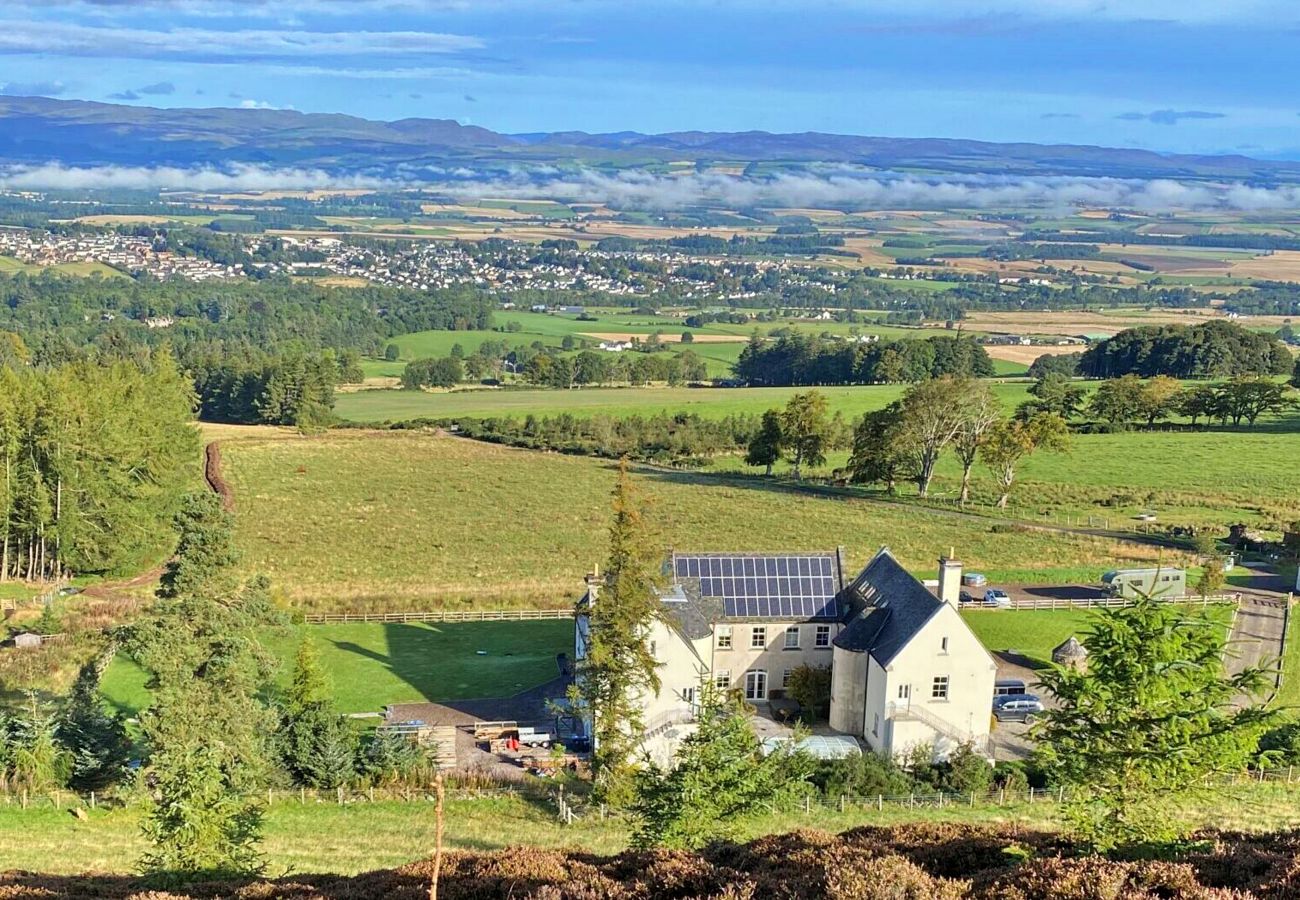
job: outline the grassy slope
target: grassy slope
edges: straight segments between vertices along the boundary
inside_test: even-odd
[[[434,821],[428,802],[352,804],[277,802],[268,810],[263,847],[270,872],[323,872],[347,874],[410,862],[432,852]],[[131,873],[144,849],[138,808],[93,811],[83,823],[64,810],[0,807],[0,857],[3,867],[55,873],[100,872]],[[445,845],[452,849],[492,850],[511,846],[576,847],[598,853],[617,852],[627,846],[628,826],[616,820],[582,819],[569,826],[557,826],[553,807],[511,798],[450,799],[447,809]],[[1060,825],[1054,803],[1009,806],[957,805],[942,809],[910,809],[904,805],[847,809],[844,813],[829,809],[759,816],[741,824],[739,839],[809,827],[836,832],[863,825],[886,825],[918,821],[1005,824],[1051,829]],[[1281,785],[1244,785],[1200,802],[1184,802],[1178,816],[1201,826],[1254,831],[1276,830],[1300,826],[1300,807],[1295,790]]]
[[[423,417],[556,415],[562,413],[623,415],[685,412],[715,417],[739,413],[758,415],[768,409],[784,405],[791,395],[808,388],[596,388],[567,391],[545,390],[480,390],[437,393],[392,390],[366,391],[338,395],[335,409],[344,420],[360,422],[381,422]],[[903,385],[820,387],[833,409],[852,419],[898,399],[905,389]],[[1020,383],[998,383],[993,388],[1008,409],[1027,398],[1027,386]]]
[[[236,495],[238,540],[249,572],[266,572],[293,603],[305,608],[495,607],[504,604],[566,605],[579,592],[582,575],[603,559],[614,467],[606,461],[522,451],[415,432],[334,432],[308,439],[277,431],[248,431],[225,443],[226,469]],[[1097,573],[1115,565],[1151,561],[1153,551],[1103,540],[1030,533],[993,533],[987,525],[854,499],[795,494],[771,484],[729,485],[686,473],[636,476],[654,503],[652,518],[661,527],[661,546],[746,550],[813,549],[846,545],[851,565],[862,564],[881,544],[889,544],[906,564],[927,575],[942,548],[960,547],[967,563],[1005,581],[1095,580]]]
[[[319,649],[322,664],[329,673],[341,713],[376,711],[391,703],[438,701],[512,695],[544,683],[557,675],[556,654],[571,650],[573,625],[567,620],[453,624],[389,623],[355,623],[293,628],[263,637],[265,645],[282,661],[278,682],[287,685],[295,653],[304,635],[310,636]],[[105,674],[102,691],[112,705],[131,716],[148,702],[144,672],[127,658],[117,657]]]

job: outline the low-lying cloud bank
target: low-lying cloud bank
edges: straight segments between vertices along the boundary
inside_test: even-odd
[[[1068,176],[1009,176],[953,175],[926,177],[831,165],[759,177],[703,173],[674,176],[631,170],[613,173],[588,169],[562,169],[551,166],[517,167],[488,172],[463,167],[406,169],[389,176],[333,172],[309,168],[278,168],[248,164],[199,168],[123,166],[73,167],[53,163],[37,166],[15,166],[0,172],[0,187],[11,189],[116,189],[225,191],[306,190],[332,188],[369,189],[424,187],[459,198],[491,197],[597,203],[628,209],[669,210],[703,206],[730,208],[752,207],[870,209],[1035,208],[1064,211],[1077,208],[1114,208],[1156,213],[1177,210],[1232,210],[1249,211],[1300,209],[1300,185],[1257,186],[1240,183],[1217,183]]]
[[[0,171],[0,188],[27,190],[172,190],[223,191],[311,190],[329,188],[383,188],[391,184],[386,179],[359,175],[339,175],[318,169],[280,168],[252,165],[236,165],[225,169],[211,166],[193,168],[124,166],[69,167],[57,162],[38,166],[16,166]]]
[[[755,206],[869,209],[1024,208],[1067,209],[1085,207],[1121,208],[1152,212],[1191,209],[1258,210],[1300,208],[1300,186],[1256,187],[1238,183],[1211,184],[1160,179],[1150,180],[1075,177],[945,176],[931,178],[843,169],[822,172],[794,173],[752,178],[707,173],[675,176],[630,171],[613,174],[589,170],[548,176],[521,172],[510,177],[462,182],[443,188],[454,195],[598,202],[620,208],[673,209],[704,205],[732,208]]]

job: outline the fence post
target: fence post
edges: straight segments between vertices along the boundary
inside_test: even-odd
[[[1029,789],[1029,794],[1028,799],[1030,804],[1032,804],[1034,799],[1034,795],[1035,789],[1031,786]]]
[[[300,805],[305,805],[305,787],[300,787]]]
[[[90,808],[95,810],[96,806],[96,795],[94,791],[90,791]]]
[[[374,802],[374,788],[371,784],[368,788],[368,799],[371,804],[375,803]]]
[[[805,794],[804,803],[804,810],[806,815],[810,813],[810,796]]]
[[[1064,796],[1064,785],[1061,785],[1058,790],[1058,797],[1057,802],[1062,804]]]
[[[878,810],[883,812],[883,795],[878,795]]]
[[[975,804],[975,792],[972,790],[970,798],[970,805],[972,809]]]
[[[1005,805],[1005,786],[999,789],[999,794],[998,805],[1001,806]]]
[[[343,802],[343,789],[341,786],[337,788],[337,804],[342,806]]]
[[[841,793],[839,800],[839,810],[841,814],[845,811],[845,796]]]

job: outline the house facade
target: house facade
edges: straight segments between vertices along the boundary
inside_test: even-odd
[[[845,582],[842,548],[828,552],[776,554],[718,553],[673,553],[668,563],[669,581],[660,598],[664,610],[646,638],[659,666],[660,691],[643,699],[647,743],[692,722],[702,678],[759,706],[783,694],[793,671],[803,665],[832,668],[831,728],[864,740],[876,753],[901,754],[918,744],[930,744],[939,758],[967,740],[981,747],[987,743],[995,667],[992,659],[956,612],[961,563],[944,560],[939,594],[951,594],[948,603],[934,595],[902,568],[884,548],[854,580]],[[574,658],[585,658],[588,617],[577,616]],[[589,577],[584,606],[599,602],[600,578]]]

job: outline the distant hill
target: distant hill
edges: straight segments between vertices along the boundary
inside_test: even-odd
[[[1114,176],[1300,182],[1300,162],[1256,160],[1242,156],[1173,155],[1141,150],[1072,145],[1005,144],[953,139],[872,137],[818,133],[776,134],[765,132],[677,132],[664,134],[559,132],[509,135],[444,119],[405,119],[387,123],[344,115],[256,109],[164,109],[42,98],[0,97],[0,163],[91,165],[227,165],[236,163],[320,167],[335,171],[396,171],[406,167],[458,162],[585,162],[609,165],[634,165],[683,159],[767,163],[849,162],[881,168],[958,173]]]

